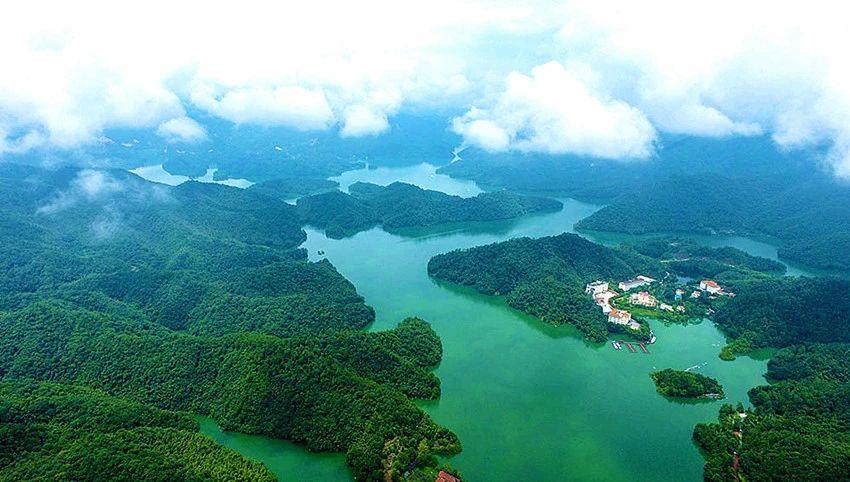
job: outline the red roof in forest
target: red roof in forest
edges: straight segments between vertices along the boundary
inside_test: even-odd
[[[436,479],[435,478],[435,482],[460,482],[460,479],[444,471],[440,471]]]

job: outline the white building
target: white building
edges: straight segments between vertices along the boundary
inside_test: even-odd
[[[632,293],[629,297],[629,303],[633,305],[643,306],[648,307],[653,307],[657,306],[658,302],[656,298],[646,291],[642,291],[637,293]]]
[[[662,310],[670,312],[673,312],[674,310],[673,306],[668,304],[662,303],[661,303],[659,307]]]
[[[629,324],[632,320],[630,312],[623,310],[612,308],[608,315],[608,321],[612,323],[623,325]]]
[[[722,294],[722,289],[719,284],[712,280],[706,280],[708,279],[700,281],[699,290],[705,291],[711,294]]]
[[[609,287],[609,283],[602,281],[596,281],[587,284],[586,287],[585,292],[589,294],[596,295],[603,292],[608,291]]]
[[[615,291],[607,290],[602,292],[598,293],[593,296],[594,301],[597,305],[601,307],[603,314],[608,314],[612,308],[610,304],[610,300],[618,294]]]
[[[619,289],[623,291],[628,291],[635,288],[642,286],[649,285],[657,280],[641,275],[640,275],[635,278],[625,281],[620,282],[618,285]]]

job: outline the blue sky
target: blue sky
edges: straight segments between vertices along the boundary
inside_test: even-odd
[[[305,130],[331,130],[344,137],[380,136],[390,128],[392,118],[405,110],[435,110],[459,112],[445,121],[468,144],[495,152],[509,150],[586,155],[625,160],[652,156],[663,133],[713,137],[770,135],[781,148],[791,150],[827,145],[826,165],[838,176],[850,179],[850,58],[843,50],[850,42],[850,16],[841,2],[713,2],[693,6],[692,2],[621,1],[511,2],[278,2],[273,5],[249,0],[215,8],[204,2],[148,2],[143,9],[112,2],[22,2],[5,8],[0,28],[0,155],[42,148],[73,149],[99,142],[106,129],[145,127],[170,142],[190,143],[205,140],[207,129],[190,114],[199,111],[237,124],[282,126]]]

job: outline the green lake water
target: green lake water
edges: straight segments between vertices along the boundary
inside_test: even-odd
[[[357,288],[378,315],[370,330],[389,329],[407,316],[418,316],[430,322],[442,340],[445,355],[436,372],[442,382],[442,398],[418,403],[436,421],[459,434],[464,450],[449,462],[462,470],[467,480],[488,481],[536,480],[549,481],[572,480],[701,480],[702,459],[690,437],[695,423],[713,421],[721,404],[746,400],[746,391],[764,381],[766,358],[741,357],[730,363],[716,357],[725,339],[709,320],[687,326],[652,324],[659,341],[649,347],[651,354],[615,350],[610,344],[587,344],[573,327],[553,327],[506,307],[500,298],[480,295],[471,290],[439,282],[427,277],[426,266],[431,256],[458,248],[487,244],[519,236],[537,237],[571,231],[575,223],[600,207],[567,199],[561,212],[503,222],[448,226],[435,230],[410,230],[392,234],[376,228],[342,240],[332,240],[311,228],[305,244],[312,260],[319,259],[319,249]],[[202,418],[202,432],[253,459],[262,461],[283,480],[351,480],[342,454],[313,454],[296,445],[261,437],[220,432],[214,422]],[[698,365],[697,372],[718,378],[727,393],[727,400],[690,403],[672,401],[656,394],[649,372],[668,367],[683,369]],[[740,247],[756,254],[770,255],[762,243],[751,244],[744,238],[727,238],[725,244]],[[362,170],[362,180],[383,183],[393,178],[392,172]],[[448,190],[456,194],[474,194],[474,190],[448,179]],[[438,188],[443,176],[426,174],[428,188]],[[348,172],[347,184],[360,179]],[[710,241],[723,244],[722,237]]]

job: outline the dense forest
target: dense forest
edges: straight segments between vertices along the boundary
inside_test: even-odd
[[[304,222],[324,229],[329,237],[340,238],[380,224],[386,229],[394,229],[412,227],[424,227],[454,222],[485,221],[515,218],[523,215],[560,210],[563,206],[560,202],[552,199],[519,195],[506,191],[487,192],[471,198],[464,198],[450,195],[437,191],[425,190],[410,184],[396,182],[386,186],[358,182],[349,187],[350,194],[334,191],[301,198],[297,202],[298,212]]]
[[[313,450],[344,451],[357,479],[395,479],[405,472],[432,471],[437,462],[433,454],[453,454],[461,449],[456,435],[432,422],[410,399],[439,397],[439,380],[429,371],[443,356],[439,338],[425,321],[408,318],[391,331],[368,333],[359,330],[374,320],[374,312],[328,261],[309,262],[299,246],[306,237],[295,207],[262,192],[191,182],[173,188],[149,183],[123,171],[63,169],[47,170],[4,164],[0,169],[0,264],[5,274],[0,285],[0,381],[40,380],[59,391],[83,389],[149,410],[170,410],[200,413],[214,418],[224,429],[294,440]],[[223,451],[181,421],[178,427],[141,427],[133,433],[104,426],[103,434],[74,442],[79,453],[68,452],[44,468],[80,479],[96,478],[103,469],[79,452],[96,457],[124,446],[141,448],[124,454],[127,470],[150,470],[157,460],[181,446],[182,453],[163,473],[167,479],[241,478],[238,471],[256,471],[260,480],[269,474],[228,451],[221,463],[236,467],[228,472],[209,459]],[[71,412],[59,421],[36,422],[36,417],[9,418],[17,431],[2,442],[19,448],[3,464],[15,475],[36,473],[33,460],[49,457],[56,444],[33,445],[45,429],[65,441],[65,426],[94,424],[86,411]],[[9,385],[0,402],[14,405],[17,389]],[[161,437],[152,430],[171,430]]]
[[[243,480],[274,481],[274,477],[262,464],[249,461],[198,433],[198,424],[189,413],[168,411],[85,387],[27,380],[0,381],[0,481],[38,480],[150,480],[159,481],[190,480]]]
[[[765,258],[751,255],[739,249],[731,247],[709,247],[701,245],[694,241],[680,236],[655,236],[628,242],[618,249],[631,249],[641,254],[660,260],[666,272],[683,277],[698,280],[707,278],[716,281],[730,291],[736,292],[751,284],[780,277],[785,273],[786,268],[782,263]],[[668,285],[666,291],[670,291],[675,287]],[[670,295],[664,297],[670,300]]]
[[[713,277],[728,271],[734,274],[756,276],[753,272],[775,275],[781,275],[785,273],[786,269],[785,265],[779,262],[749,254],[739,249],[731,247],[708,247],[686,238],[673,236],[656,236],[627,244],[640,253],[660,260],[681,275],[694,278],[701,277]]]
[[[722,387],[716,379],[697,373],[687,371],[668,369],[652,372],[650,375],[654,382],[657,390],[660,394],[671,397],[686,398],[699,398],[704,397],[719,398],[723,398],[724,394]]]
[[[850,269],[850,262],[845,254],[850,251],[850,232],[846,228],[850,220],[850,189],[835,184],[832,180],[809,176],[801,179],[788,175],[775,173],[770,176],[736,178],[720,174],[684,174],[672,176],[621,198],[578,223],[580,229],[634,233],[672,232],[725,233],[774,237],[782,241],[779,256],[817,267],[845,270]]]
[[[622,197],[632,196],[671,174],[686,173],[727,174],[760,176],[774,174],[778,166],[796,173],[802,171],[797,160],[777,150],[769,136],[714,138],[703,138],[662,134],[661,147],[650,160],[611,160],[567,154],[551,154],[516,151],[494,153],[475,148],[466,149],[460,154],[462,159],[440,168],[439,172],[455,177],[474,180],[481,185],[520,191],[557,194],[587,201],[609,201]],[[748,159],[745,164],[740,159]]]
[[[334,190],[339,187],[339,183],[327,179],[319,178],[283,177],[258,183],[249,187],[252,191],[257,192],[286,201],[310,195]]]
[[[722,408],[717,423],[696,425],[694,436],[706,459],[704,477],[709,481],[832,480],[850,480],[850,390],[850,344],[803,344],[780,350],[769,363],[767,377],[772,383],[749,390],[749,397],[755,409],[746,411],[740,405],[736,410],[727,405]]]
[[[639,274],[660,276],[663,267],[655,260],[631,250],[617,250],[593,243],[576,235],[566,234],[535,239],[521,238],[474,248],[454,251],[434,257],[428,263],[428,274],[438,279],[473,287],[480,292],[493,295],[506,295],[508,304],[552,324],[573,324],[591,340],[604,341],[613,325],[609,324],[599,308],[584,291],[585,284],[598,279],[612,280],[629,278]]]
[[[850,309],[850,280],[835,278],[804,278],[767,279],[752,283],[741,288],[735,297],[718,306],[714,318],[719,327],[734,340],[725,350],[727,356],[746,352],[753,348],[774,347],[784,347],[804,342],[850,342],[850,319],[847,315]]]
[[[844,253],[850,252],[850,233],[846,228],[850,220],[850,187],[836,182],[830,173],[819,172],[805,154],[790,154],[779,150],[768,136],[723,139],[689,138],[665,135],[662,141],[663,146],[649,162],[621,162],[576,156],[511,152],[496,154],[467,148],[462,154],[463,159],[441,168],[440,172],[456,177],[474,180],[482,185],[521,191],[558,194],[588,201],[604,202],[608,205],[579,224],[580,229],[633,233],[682,232],[711,233],[731,233],[773,237],[781,241],[779,256],[819,268],[850,270],[850,261]]]
[[[850,480],[850,413],[847,402],[850,398],[850,342],[847,312],[850,307],[850,281],[836,278],[776,278],[758,280],[741,287],[736,297],[726,299],[718,306],[714,321],[733,340],[721,351],[721,358],[728,359],[756,348],[782,347],[769,361],[766,377],[771,384],[750,389],[749,398],[755,409],[745,411],[743,407],[723,406],[717,424],[698,424],[693,435],[706,457],[705,480]]]

